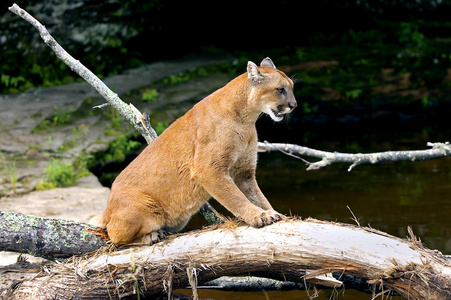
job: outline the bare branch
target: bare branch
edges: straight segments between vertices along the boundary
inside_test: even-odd
[[[307,170],[316,170],[331,164],[334,163],[347,163],[352,165],[348,169],[349,172],[356,166],[362,164],[374,164],[387,161],[424,161],[451,155],[451,146],[449,142],[443,143],[427,143],[427,146],[432,147],[432,149],[423,150],[401,151],[391,151],[371,153],[363,153],[354,154],[335,152],[329,152],[317,150],[297,145],[291,144],[260,142],[258,145],[258,151],[262,152],[279,151],[287,154],[291,156],[305,156],[319,158],[322,160],[312,163],[310,163],[302,159],[308,166]]]
[[[74,71],[98,91],[107,101],[111,105],[129,122],[141,133],[148,143],[157,137],[156,133],[152,127],[146,127],[145,124],[136,113],[137,110],[128,105],[121,100],[116,93],[111,90],[94,74],[82,64],[63,49],[49,33],[45,27],[38,21],[24,10],[20,8],[17,4],[14,4],[8,9],[12,12],[21,17],[35,27],[44,41],[55,53],[59,59],[60,59]]]

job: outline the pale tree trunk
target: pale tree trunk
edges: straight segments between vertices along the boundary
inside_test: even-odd
[[[439,252],[426,249],[415,238],[401,239],[373,229],[357,226],[311,220],[302,221],[290,219],[259,229],[231,222],[212,228],[171,236],[159,243],[151,246],[133,247],[118,251],[111,251],[111,248],[103,248],[94,254],[74,257],[64,263],[45,268],[39,277],[24,282],[8,292],[7,299],[94,299],[113,299],[135,294],[139,292],[146,295],[159,295],[169,293],[174,289],[191,285],[195,295],[197,284],[226,275],[236,275],[259,271],[271,274],[289,273],[296,270],[309,270],[308,275],[298,277],[298,282],[331,272],[340,272],[359,276],[367,279],[369,283],[383,285],[385,289],[392,289],[408,299],[451,299],[451,266]]]

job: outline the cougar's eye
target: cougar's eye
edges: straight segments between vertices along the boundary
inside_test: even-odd
[[[286,95],[287,92],[286,92],[285,88],[281,87],[282,88],[277,88],[278,93],[282,95]]]

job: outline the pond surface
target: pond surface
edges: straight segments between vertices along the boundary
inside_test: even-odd
[[[271,201],[277,210],[286,214],[290,213],[304,217],[311,217],[324,220],[353,223],[351,210],[362,226],[369,226],[400,237],[407,237],[407,227],[412,226],[414,232],[428,248],[437,249],[444,253],[451,253],[451,219],[448,215],[451,211],[451,157],[424,162],[393,162],[374,165],[361,165],[349,172],[346,165],[333,165],[317,171],[304,171],[302,164],[298,170],[287,168],[272,170],[270,176],[267,169],[261,169],[260,176],[264,193]],[[283,185],[275,185],[277,181],[284,181]]]
[[[369,226],[403,238],[407,236],[407,227],[411,226],[415,235],[430,249],[436,249],[445,254],[451,254],[451,219],[449,215],[451,211],[451,157],[422,162],[389,162],[372,165],[361,165],[348,172],[349,165],[341,164],[331,165],[316,171],[306,171],[306,166],[302,161],[275,152],[260,155],[257,177],[261,189],[277,211],[285,214],[354,224],[352,212],[362,226]],[[337,134],[331,134],[331,131],[317,131],[309,134],[314,137],[302,145],[322,150],[354,153],[363,152],[375,152],[393,150],[418,150],[427,149],[426,143],[439,141],[444,142],[449,140],[451,130],[441,126],[432,130],[406,131],[405,128],[383,128],[365,136],[357,126],[355,130],[342,128],[337,130]],[[219,299],[310,299],[306,291],[255,293],[237,293],[213,291],[203,291],[201,297]],[[343,290],[338,290],[338,299],[372,299],[372,295],[349,290],[343,295]],[[206,222],[197,216],[190,222],[189,227],[197,228]],[[317,299],[322,300],[331,298],[333,291],[320,291]],[[347,133],[340,139],[339,131]],[[214,206],[220,208],[215,201],[211,201]],[[391,299],[402,299],[400,296]]]
[[[249,293],[243,292],[229,292],[210,290],[205,290],[201,289],[198,290],[199,298],[205,299],[224,300],[327,300],[331,299],[338,300],[369,300],[373,299],[372,294],[367,294],[351,290],[346,290],[342,289],[336,290],[322,290],[312,291],[314,290],[307,291],[303,290],[291,291],[283,291],[275,292],[277,291],[265,292],[266,291]],[[390,296],[384,295],[383,299],[402,300],[406,298],[398,296]],[[191,296],[192,292],[188,289],[178,290],[176,291],[180,293]],[[374,299],[382,299],[380,296]]]

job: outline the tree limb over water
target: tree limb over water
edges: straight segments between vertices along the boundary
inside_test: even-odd
[[[334,163],[347,163],[352,165],[348,169],[349,172],[356,166],[362,164],[375,164],[380,162],[393,161],[424,161],[451,155],[451,146],[449,142],[443,143],[427,143],[427,145],[433,149],[406,151],[391,151],[372,153],[363,153],[354,154],[335,152],[328,152],[292,144],[260,142],[258,145],[258,151],[262,152],[279,151],[290,156],[303,160],[308,166],[307,170],[316,170],[331,164]],[[301,158],[300,156],[305,156],[319,158],[322,160],[312,163],[311,163]]]

